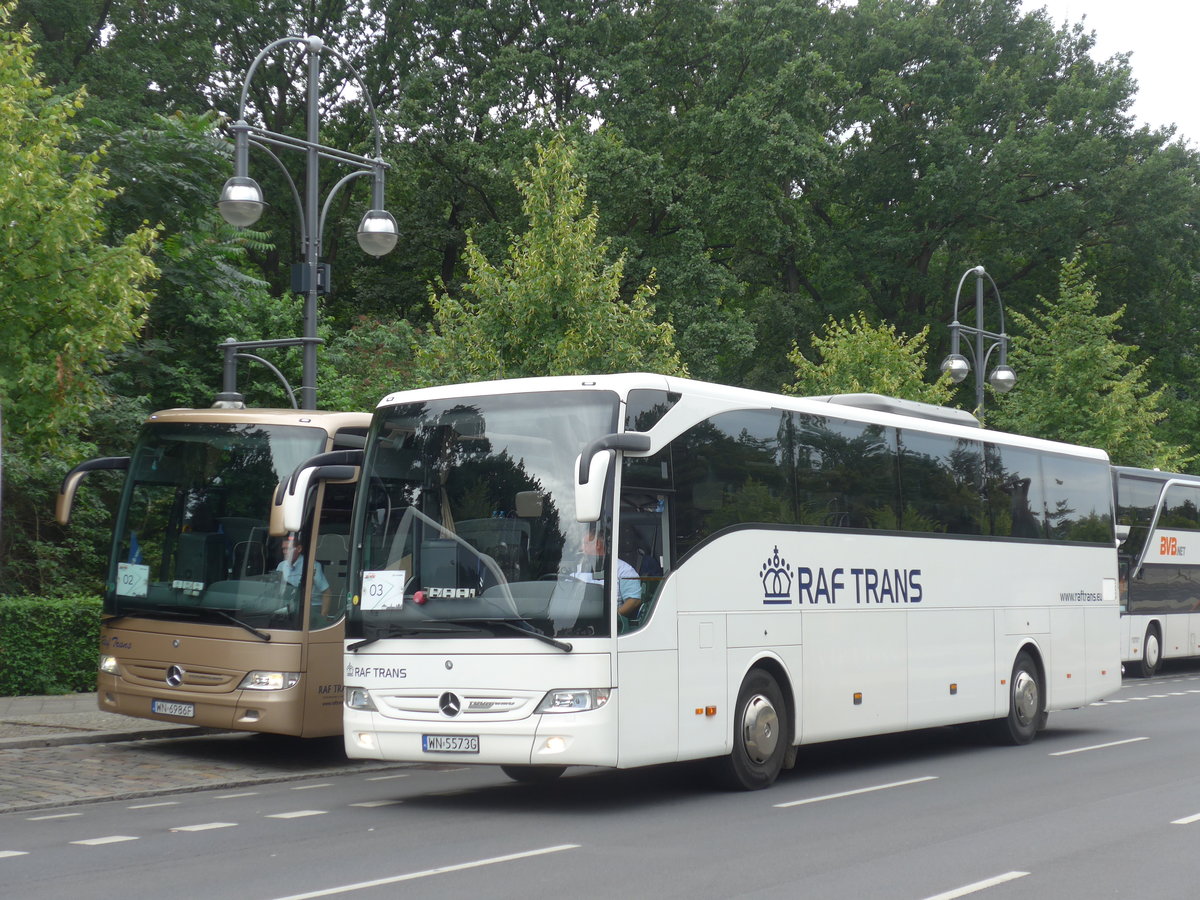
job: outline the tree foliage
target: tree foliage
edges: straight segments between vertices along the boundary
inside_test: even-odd
[[[8,174],[0,183],[0,220],[6,224],[0,235],[0,307],[6,324],[0,335],[0,389],[3,395],[6,436],[26,453],[36,454],[59,443],[64,432],[70,435],[104,397],[95,377],[107,367],[108,355],[136,336],[151,297],[141,287],[157,273],[150,256],[156,232],[141,226],[113,245],[106,243],[106,224],[101,210],[115,195],[100,164],[103,148],[81,154],[70,149],[78,134],[72,120],[85,101],[82,92],[56,98],[34,73],[28,35],[6,29],[0,33],[0,170]],[[10,8],[0,7],[0,28],[5,28]]]
[[[856,313],[844,320],[829,319],[821,335],[814,335],[811,340],[815,360],[809,360],[795,343],[787,359],[796,367],[795,382],[782,388],[784,393],[805,396],[865,392],[942,405],[950,403],[952,391],[948,378],[943,374],[934,382],[926,381],[929,326],[911,337],[897,332],[895,326],[884,323],[872,325],[863,313]]]
[[[1186,461],[1186,449],[1155,438],[1156,428],[1165,415],[1162,388],[1153,389],[1147,382],[1148,361],[1134,362],[1136,348],[1115,339],[1124,307],[1107,314],[1099,314],[1099,295],[1079,256],[1063,261],[1056,298],[1038,298],[1038,306],[1028,314],[1012,311],[1014,330],[1010,360],[1019,377],[1013,391],[996,399],[989,424],[1033,436],[1103,448],[1116,464],[1176,469]]]
[[[671,325],[653,320],[653,281],[642,283],[628,301],[620,297],[624,258],[607,261],[608,242],[597,238],[598,212],[586,209],[586,183],[575,171],[576,152],[561,135],[538,149],[536,160],[528,164],[528,180],[519,183],[528,230],[512,237],[507,260],[493,265],[471,238],[465,251],[469,274],[458,297],[445,292],[433,297],[434,329],[417,353],[418,376],[428,384],[511,377],[633,370],[686,374],[674,345]]]
[[[137,414],[149,405],[204,404],[218,383],[220,340],[290,337],[300,332],[299,306],[288,290],[288,264],[301,254],[297,214],[276,166],[255,150],[250,164],[272,204],[255,232],[232,232],[212,211],[213,198],[231,167],[220,124],[236,113],[244,77],[259,50],[285,35],[317,34],[351,61],[377,105],[389,169],[386,205],[400,224],[400,243],[386,258],[367,258],[353,240],[365,197],[365,178],[337,194],[324,229],[323,259],[333,265],[333,289],[322,301],[320,372],[322,403],[363,409],[391,390],[436,380],[562,370],[684,367],[696,377],[771,390],[786,382],[810,393],[804,378],[844,367],[875,376],[861,354],[888,354],[920,338],[934,354],[905,357],[904,384],[923,363],[928,383],[946,346],[954,286],[964,269],[983,263],[996,281],[1015,326],[1059,292],[1060,259],[1076,254],[1094,282],[1096,317],[1116,315],[1107,334],[1164,417],[1128,421],[1140,441],[1195,450],[1200,422],[1200,153],[1164,129],[1138,128],[1129,115],[1137,84],[1129,56],[1094,59],[1095,36],[1014,0],[537,0],[505,4],[465,0],[17,0],[13,21],[31,32],[43,81],[37,104],[68,119],[87,86],[87,121],[50,140],[67,159],[98,178],[98,150],[110,174],[92,219],[114,253],[150,224],[161,227],[156,279],[129,282],[133,291],[154,292],[142,333],[115,352],[75,338],[91,316],[64,310],[34,361],[74,360],[81,347],[114,366],[106,376],[64,383],[62,421],[73,420],[78,386],[112,404],[88,416],[89,437],[122,453]],[[298,51],[284,47],[265,60],[247,89],[249,117],[274,131],[304,135],[304,74]],[[335,147],[370,152],[362,92],[342,85],[348,71],[329,54],[322,59],[321,140]],[[530,214],[531,160],[557,136],[568,138],[572,182],[538,215]],[[240,378],[252,403],[280,403],[283,394],[265,370],[243,367]],[[1018,400],[1054,409],[1055,396],[1028,393],[1032,376],[1022,363],[1017,392],[994,406],[998,416]],[[345,172],[322,164],[322,197]],[[271,359],[290,374],[300,366],[290,350]],[[14,175],[8,193],[28,193]]]

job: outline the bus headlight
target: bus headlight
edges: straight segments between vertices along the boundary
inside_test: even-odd
[[[371,698],[368,690],[360,687],[351,687],[347,686],[345,689],[345,702],[347,706],[352,709],[366,711],[376,711],[376,707]]]
[[[599,709],[607,703],[611,692],[610,688],[593,688],[589,689],[562,689],[549,691],[537,707],[534,713],[571,713]]]
[[[99,658],[99,671],[106,674],[115,675],[119,674],[118,662],[116,657],[109,655],[101,655]]]
[[[252,671],[245,676],[239,685],[239,689],[263,691],[274,691],[287,689],[295,686],[300,680],[300,673],[288,672],[260,671]]]

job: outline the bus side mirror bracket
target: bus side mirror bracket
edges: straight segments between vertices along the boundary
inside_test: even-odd
[[[91,471],[104,470],[127,471],[130,467],[131,457],[102,457],[88,460],[76,466],[65,476],[56,499],[56,510],[55,517],[58,524],[62,526],[68,525],[77,488],[86,474]]]
[[[603,436],[593,441],[583,450],[578,459],[575,489],[576,520],[582,523],[596,522],[599,518],[602,510],[606,473],[616,450],[632,453],[645,453],[651,448],[651,437],[647,434],[636,432],[626,432]]]
[[[316,455],[301,463],[287,480],[281,483],[277,491],[271,517],[270,532],[275,537],[301,530],[309,485],[315,481],[353,481],[364,462],[364,451],[356,449],[332,451]]]

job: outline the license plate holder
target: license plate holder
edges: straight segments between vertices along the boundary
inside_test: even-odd
[[[427,753],[462,753],[475,754],[479,753],[479,735],[450,735],[422,734],[422,750]]]
[[[152,699],[151,704],[151,711],[155,714],[173,716],[183,718],[191,718],[195,716],[195,705],[191,703],[156,699]]]

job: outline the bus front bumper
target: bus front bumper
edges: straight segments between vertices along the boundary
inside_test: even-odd
[[[97,679],[98,705],[101,710],[133,717],[200,727],[297,735],[302,734],[304,706],[300,693],[301,685],[277,691],[259,691],[237,690],[222,693],[178,690],[131,683],[117,675],[100,672]]]
[[[515,721],[467,721],[399,719],[374,712],[346,709],[344,719],[345,748],[348,757],[398,761],[463,764],[616,766],[617,757],[617,699],[616,692],[602,708],[576,713],[548,713],[532,715]],[[455,746],[453,751],[428,749],[432,746]]]

